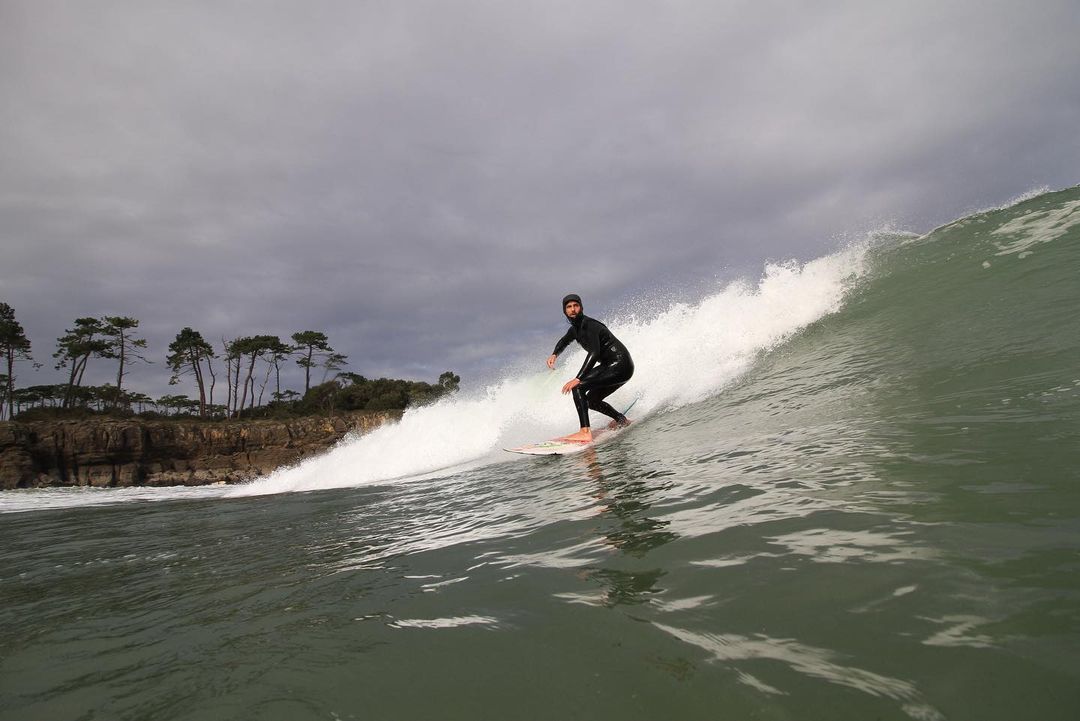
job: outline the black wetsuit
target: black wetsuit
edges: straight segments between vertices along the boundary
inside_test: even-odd
[[[572,391],[580,422],[580,428],[590,427],[588,411],[591,409],[624,423],[627,418],[603,400],[628,381],[634,373],[633,361],[626,348],[603,323],[581,313],[571,321],[571,327],[556,345],[553,353],[556,357],[573,341],[577,341],[588,353],[576,377],[581,381]]]

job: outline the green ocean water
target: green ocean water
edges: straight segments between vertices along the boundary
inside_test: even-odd
[[[820,720],[911,719],[1080,719],[1080,192],[1076,187],[965,218],[924,236],[880,237],[867,251],[838,308],[754,355],[754,361],[695,402],[654,403],[631,429],[592,452],[565,458],[491,460],[402,482],[389,477],[319,490],[236,497],[220,489],[146,491],[19,491],[0,496],[0,720],[176,719],[711,719]],[[481,426],[483,412],[462,404],[460,416]]]

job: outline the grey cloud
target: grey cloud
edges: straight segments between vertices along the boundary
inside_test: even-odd
[[[450,366],[467,377],[489,373],[528,352],[543,357],[560,322],[551,300],[575,288],[599,311],[669,285],[674,292],[774,258],[815,256],[829,250],[839,238],[893,221],[920,230],[1035,187],[1077,183],[1078,21],[1072,2],[1041,2],[1037,11],[1011,3],[813,3],[486,3],[482,2],[254,3],[6,2],[0,9],[0,168],[0,299],[13,304],[43,357],[74,316],[110,313],[138,315],[159,359],[178,328],[192,324],[209,337],[323,328],[359,373],[431,377]],[[131,378],[161,393],[161,363]]]

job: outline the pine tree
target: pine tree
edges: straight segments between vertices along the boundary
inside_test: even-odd
[[[189,327],[185,327],[177,335],[175,339],[169,346],[170,354],[167,358],[167,362],[174,373],[169,382],[171,386],[179,382],[179,377],[189,372],[194,376],[199,392],[199,417],[205,417],[207,413],[207,396],[203,363],[212,377],[211,359],[215,357],[212,346],[196,331]],[[210,404],[212,405],[213,388],[211,383],[210,396]]]
[[[302,357],[295,362],[305,369],[305,395],[310,388],[310,370],[320,363],[315,359],[316,352],[324,354],[333,354],[334,350],[328,345],[328,338],[324,333],[316,331],[303,331],[292,334],[292,339],[296,344],[297,351],[302,352]]]
[[[138,319],[130,317],[107,316],[103,318],[104,324],[104,334],[111,338],[110,357],[118,359],[119,365],[116,386],[119,400],[123,398],[123,379],[126,374],[126,366],[130,363],[138,360],[150,362],[138,353],[138,349],[145,349],[147,344],[146,340],[135,338],[132,332],[139,324]]]
[[[70,407],[75,399],[75,389],[81,385],[89,359],[94,356],[111,359],[112,345],[104,336],[107,328],[97,319],[89,317],[75,319],[75,328],[65,330],[66,334],[57,339],[57,351],[52,355],[59,360],[55,369],[70,367],[70,371],[63,402],[64,409]]]
[[[7,418],[12,418],[14,414],[14,363],[18,360],[30,360],[31,342],[26,336],[23,328],[15,318],[14,310],[7,303],[0,303],[0,352],[6,362],[5,390],[4,394],[7,410]],[[0,406],[0,419],[4,416]]]

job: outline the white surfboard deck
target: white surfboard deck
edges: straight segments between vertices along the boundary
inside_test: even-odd
[[[593,440],[589,442],[574,442],[555,439],[514,448],[503,449],[510,452],[528,455],[568,455],[578,453],[592,447],[601,439],[610,433],[605,429],[593,432]]]
[[[607,428],[602,428],[593,432],[593,440],[589,442],[578,442],[566,441],[559,438],[513,448],[504,448],[509,452],[530,455],[569,455],[579,453],[595,446],[598,442],[607,440],[614,437],[622,428],[617,429],[613,431]],[[623,412],[623,416],[634,406],[636,399]]]

